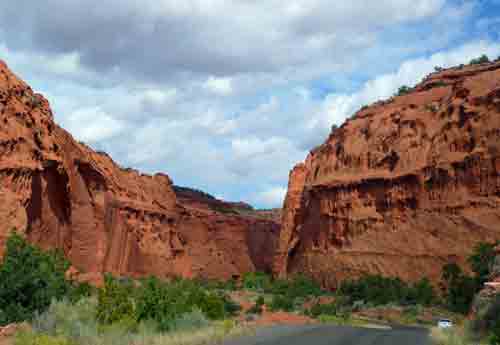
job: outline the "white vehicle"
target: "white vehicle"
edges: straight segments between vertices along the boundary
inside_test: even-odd
[[[438,328],[444,329],[453,327],[453,322],[451,320],[447,319],[440,319],[438,322]]]

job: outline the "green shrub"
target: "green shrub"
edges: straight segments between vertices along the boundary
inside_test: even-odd
[[[412,88],[408,87],[410,86],[402,85],[398,90],[396,94],[396,96],[402,96],[410,93],[412,89]]]
[[[432,305],[436,300],[437,296],[431,283],[429,279],[423,278],[417,282],[410,288],[408,290],[406,298],[408,303],[421,305],[428,306]]]
[[[424,278],[414,284],[408,284],[397,278],[392,278],[375,275],[368,275],[355,281],[346,281],[342,283],[339,289],[339,295],[348,297],[351,302],[362,301],[376,305],[383,305],[391,303],[395,303],[403,305],[413,304],[430,305],[436,300],[436,295],[433,288],[428,279]]]
[[[221,297],[223,301],[224,305],[225,317],[231,316],[231,317],[236,315],[242,310],[241,305],[240,305],[232,300],[231,298],[226,295],[222,295]]]
[[[292,299],[299,298],[303,298],[313,296],[320,296],[326,293],[321,289],[320,285],[313,280],[302,274],[299,274],[294,276],[287,280],[283,280],[279,279],[272,282],[269,288],[265,291],[273,294],[277,294],[286,295]]]
[[[78,283],[72,282],[71,288],[70,289],[67,295],[68,299],[73,303],[75,303],[82,299],[90,297],[94,293],[98,290],[97,289],[87,283]]]
[[[63,336],[54,336],[42,334],[37,334],[32,332],[28,332],[20,332],[16,335],[14,343],[16,345],[77,345],[69,339]]]
[[[442,275],[442,284],[445,289],[445,296],[447,307],[452,311],[464,314],[468,313],[476,293],[479,289],[477,279],[465,275],[459,266],[453,263],[444,265]]]
[[[173,321],[171,328],[171,330],[180,332],[184,332],[208,326],[210,322],[205,315],[200,309],[195,308],[190,312],[182,315]]]
[[[289,288],[288,295],[295,298],[300,297],[319,296],[325,293],[324,292],[318,283],[302,274],[300,274],[293,277]]]
[[[488,279],[490,272],[491,267],[495,259],[496,254],[494,249],[500,242],[494,243],[479,243],[474,249],[473,253],[468,259],[468,263],[475,274],[477,280],[480,285],[484,284]]]
[[[263,310],[263,306],[265,305],[265,301],[263,297],[264,296],[259,296],[257,299],[255,304],[248,310],[247,309],[247,314],[261,314]]]
[[[484,307],[477,310],[475,319],[472,322],[471,327],[473,332],[477,335],[481,335],[490,334],[495,335],[500,337],[500,293],[490,300],[488,298],[487,303]]]
[[[271,311],[280,311],[278,310],[289,312],[294,310],[294,299],[289,296],[283,295],[275,295],[272,300],[270,306],[269,306]]]
[[[204,288],[197,282],[193,281],[178,279],[171,282],[163,282],[156,278],[152,277],[142,281],[141,285],[134,294],[136,299],[136,317],[138,321],[154,320],[159,326],[162,331],[167,331],[176,326],[174,321],[180,318],[185,314],[190,313],[196,309],[201,310],[207,318],[214,320],[222,319],[237,312],[239,306],[232,302],[226,295],[220,294],[214,291],[209,291]]]
[[[487,55],[483,54],[478,58],[472,59],[469,63],[469,64],[474,65],[485,63],[489,62],[490,61]]]
[[[495,259],[494,247],[500,243],[496,242],[494,243],[480,243],[474,248],[473,253],[469,256],[467,261],[475,275],[473,277],[467,276],[457,264],[451,263],[443,266],[442,275],[442,284],[445,290],[445,295],[447,304],[450,310],[461,313],[468,314],[475,295],[482,287],[487,280],[491,269]]]
[[[59,252],[45,252],[31,245],[23,238],[13,231],[6,242],[6,252],[0,268],[0,325],[32,319],[35,312],[42,312],[48,308],[52,299],[59,299],[66,295],[71,289],[71,284],[65,277],[65,272],[69,268],[69,264]]]
[[[115,278],[110,275],[106,275],[104,287],[98,291],[97,319],[101,324],[108,325],[119,322],[129,322],[132,320],[136,320],[136,311],[133,296],[133,285],[129,282],[125,281],[123,282]]]
[[[96,319],[97,311],[97,299],[95,297],[82,299],[75,303],[71,303],[67,300],[53,301],[48,309],[43,313],[35,315],[32,321],[32,327],[34,332],[42,334],[46,334],[54,336],[59,335],[76,340],[84,339],[97,336],[99,327]]]
[[[317,303],[318,304],[314,304],[307,312],[307,316],[308,315],[314,318],[318,318],[321,315],[325,315],[336,316],[338,311],[336,303],[323,304]]]
[[[335,315],[319,315],[317,319],[318,319],[319,322],[327,324],[344,325],[348,325],[351,323],[351,319],[350,315],[339,316]]]
[[[198,302],[196,306],[200,308],[207,317],[212,320],[219,320],[224,318],[226,314],[225,311],[225,307],[223,299],[213,293],[206,293]]]
[[[252,290],[268,290],[271,286],[271,279],[267,274],[260,272],[249,272],[243,275],[243,286],[245,289]]]

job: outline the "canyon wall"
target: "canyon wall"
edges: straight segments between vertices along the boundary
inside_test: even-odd
[[[442,264],[452,261],[465,267],[465,259],[477,242],[500,239],[500,62],[449,69],[431,74],[408,93],[363,108],[339,128],[333,128],[331,134],[323,144],[311,151],[306,160],[292,170],[283,212],[281,233],[274,261],[274,272],[278,277],[302,271],[318,280],[324,285],[335,288],[343,279],[352,279],[368,273],[397,276],[407,281],[413,281],[426,276],[437,282],[440,276]]]
[[[262,217],[255,213],[243,214],[236,205],[217,201],[223,208],[218,209],[211,204],[184,196],[178,198],[169,177],[163,174],[146,175],[134,170],[120,168],[107,154],[96,152],[84,144],[76,141],[55,122],[47,100],[14,75],[4,62],[0,62],[0,210],[0,257],[3,253],[5,240],[11,230],[15,228],[31,241],[45,248],[61,248],[77,269],[91,279],[97,279],[104,271],[119,275],[140,276],[153,274],[163,277],[178,275],[186,277],[229,278],[254,270],[271,271],[272,254],[279,232],[279,224],[273,220]]]

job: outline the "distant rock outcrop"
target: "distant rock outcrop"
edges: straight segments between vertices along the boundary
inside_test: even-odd
[[[283,276],[296,272],[303,272],[317,279],[327,286],[334,287],[343,279],[357,277],[367,273],[397,276],[410,282],[427,275],[437,283],[443,264],[453,260],[464,267],[466,257],[477,242],[500,239],[500,62],[449,69],[431,74],[408,93],[365,107],[339,128],[334,128],[326,142],[311,152],[305,161],[292,170],[282,218],[282,229],[274,263],[274,273]]]
[[[75,272],[85,272],[86,276],[97,277],[103,272],[111,272],[115,274],[137,276],[154,274],[160,276],[180,275],[186,277],[229,278],[253,270],[270,271],[275,241],[279,232],[279,224],[272,220],[231,211],[234,207],[217,200],[196,200],[184,195],[177,197],[170,178],[165,174],[145,175],[131,169],[122,169],[106,154],[96,152],[84,144],[76,142],[67,132],[55,124],[48,101],[19,79],[0,61],[0,220],[0,257],[3,251],[6,236],[15,227],[32,242],[47,248],[60,247],[73,263]],[[211,204],[224,205],[221,209]]]

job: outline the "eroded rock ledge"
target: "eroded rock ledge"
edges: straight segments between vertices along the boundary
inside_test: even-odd
[[[305,162],[298,165],[291,171],[288,192],[284,206],[280,239],[274,262],[274,272],[281,276],[300,271],[311,275],[328,287],[335,287],[339,281],[369,273],[397,276],[410,281],[426,276],[438,281],[443,263],[453,260],[464,267],[466,257],[478,241],[491,241],[500,237],[500,62],[447,70],[430,75],[407,95],[399,96],[364,108],[339,128],[332,131],[325,143],[310,152]]]
[[[154,274],[160,276],[180,275],[187,277],[229,278],[253,270],[270,271],[275,242],[279,232],[279,225],[275,220],[262,218],[256,213],[225,212],[235,205],[218,201],[226,207],[221,211],[208,206],[206,202],[185,197],[178,198],[169,177],[163,174],[150,176],[131,169],[122,169],[106,153],[99,153],[74,139],[55,123],[47,100],[41,95],[34,93],[31,88],[13,74],[2,61],[0,67],[0,219],[0,257],[3,251],[5,238],[13,227],[22,231],[30,241],[47,248],[60,247],[79,270],[86,272],[88,277],[97,277],[103,272],[135,276]]]

